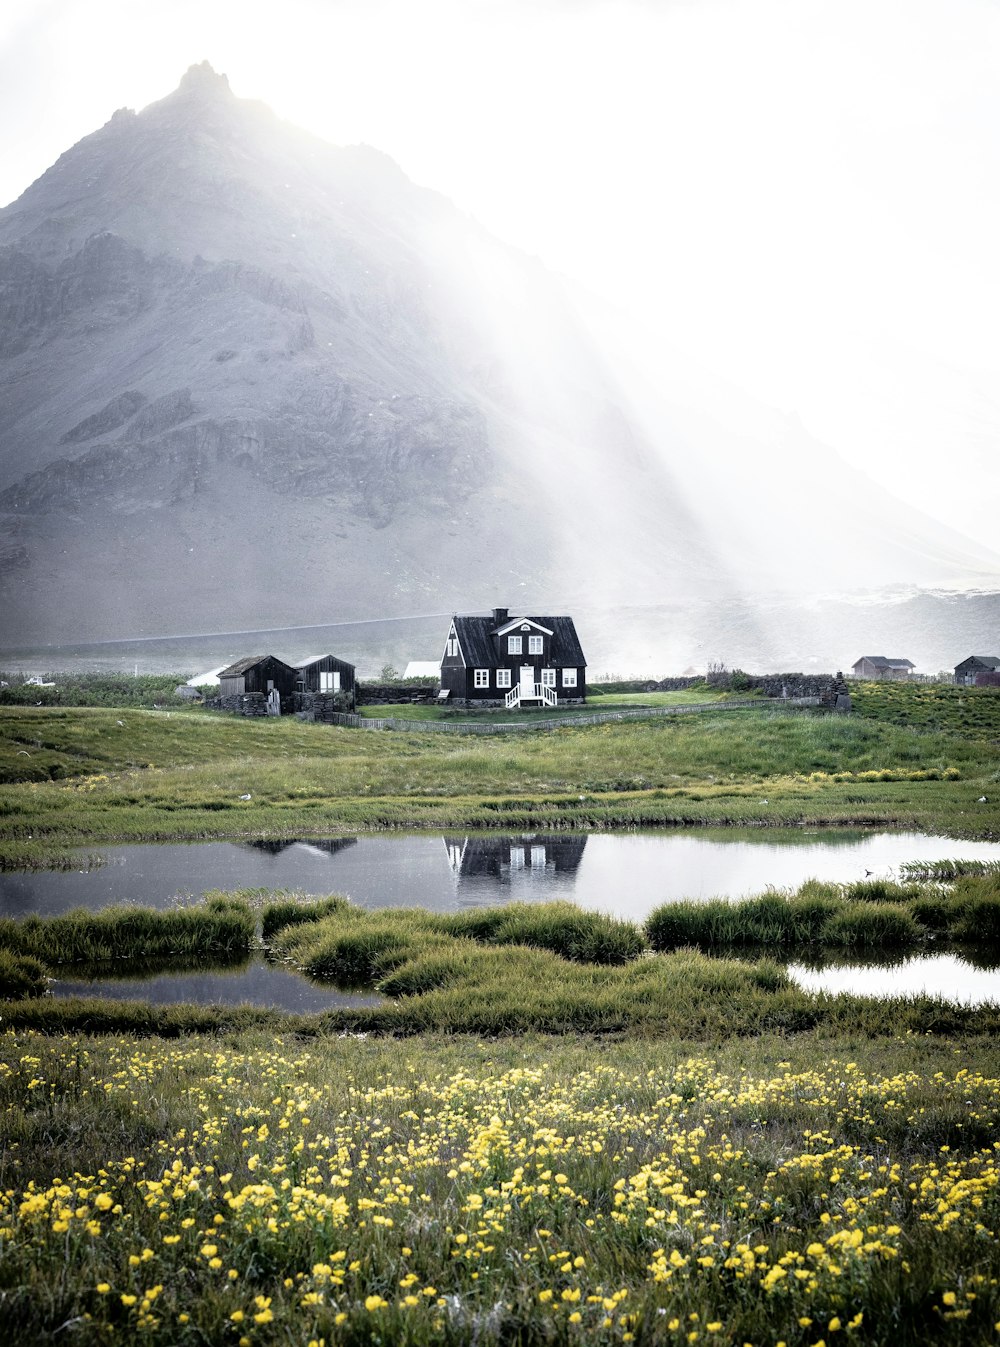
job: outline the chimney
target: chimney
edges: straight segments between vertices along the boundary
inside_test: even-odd
[[[508,608],[494,608],[493,613],[494,626],[499,627],[505,624],[508,620]]]

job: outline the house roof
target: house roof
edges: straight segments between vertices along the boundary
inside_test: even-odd
[[[324,660],[331,660],[335,663],[345,668],[353,669],[354,666],[343,660],[331,654],[318,654],[299,661],[294,666],[296,671],[300,671]]]
[[[467,667],[493,667],[498,659],[493,637],[501,630],[512,630],[524,620],[552,632],[550,660],[551,664],[572,667],[585,667],[586,662],[571,616],[522,615],[516,619],[509,617],[498,627],[491,615],[455,615],[453,621]]]
[[[960,662],[965,663],[969,658],[994,670],[1000,670],[1000,658],[993,656],[973,655]]]
[[[240,676],[256,665],[269,657],[265,655],[254,655],[237,661],[229,666],[218,671],[219,678]]]
[[[887,658],[883,656],[864,656],[854,663],[868,662],[876,667],[891,668],[916,667],[913,663],[907,659],[893,658]]]

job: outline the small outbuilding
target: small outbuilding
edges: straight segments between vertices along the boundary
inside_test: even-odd
[[[971,686],[977,684],[977,679],[980,675],[1000,673],[1000,657],[971,655],[955,666],[954,675],[955,683]]]
[[[304,699],[308,693],[322,696],[332,696],[342,692],[352,711],[355,705],[355,666],[328,654],[313,657],[296,665],[296,691]]]
[[[882,656],[866,656],[858,660],[852,667],[853,677],[865,679],[907,679],[915,666],[909,659],[889,658]]]
[[[219,671],[219,698],[222,709],[239,711],[245,714],[281,714],[282,702],[292,697],[295,690],[296,670],[273,655],[248,656]]]

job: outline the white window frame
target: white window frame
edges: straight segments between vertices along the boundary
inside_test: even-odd
[[[319,670],[319,689],[321,693],[334,693],[340,691],[341,684],[339,671],[329,671]]]
[[[562,686],[565,688],[576,688],[578,684],[577,675],[577,669],[572,669],[564,668],[562,672]]]
[[[509,689],[511,686],[511,670],[504,668],[500,668],[496,670],[496,685],[498,689]]]
[[[522,654],[522,637],[519,635],[508,635],[508,654],[514,654],[518,655]]]
[[[474,687],[477,689],[490,688],[490,670],[478,668],[474,670]]]
[[[541,682],[542,686],[552,687],[556,687],[556,670],[553,668],[541,668]]]
[[[528,654],[543,654],[544,642],[542,635],[532,635],[528,636]]]
[[[455,657],[458,653],[458,642],[457,637],[449,637],[447,644],[447,649],[446,653],[448,657]]]

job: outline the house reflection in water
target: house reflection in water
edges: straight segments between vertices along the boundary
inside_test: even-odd
[[[332,856],[344,849],[356,845],[358,840],[355,836],[330,839],[304,839],[282,840],[261,839],[246,841],[243,845],[254,850],[277,857],[291,847],[300,846],[316,852],[321,852]]]
[[[535,834],[507,835],[445,836],[444,841],[450,866],[456,881],[458,901],[463,904],[488,904],[515,899],[548,900],[569,894],[587,842],[586,835]]]

